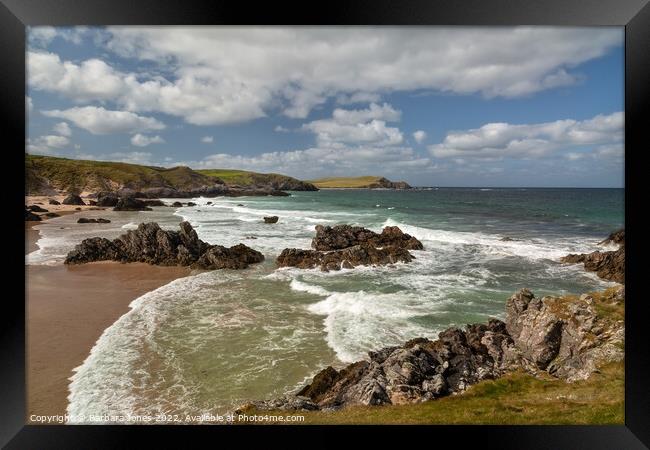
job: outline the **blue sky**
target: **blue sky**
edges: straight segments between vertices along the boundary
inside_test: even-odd
[[[84,159],[121,161],[160,166],[187,165],[194,168],[233,168],[282,173],[306,179],[328,176],[380,175],[422,186],[542,186],[623,187],[624,65],[622,28],[572,28],[524,27],[515,28],[365,27],[329,28],[173,27],[63,28],[38,27],[28,30],[27,93],[28,126],[26,148],[29,153]]]

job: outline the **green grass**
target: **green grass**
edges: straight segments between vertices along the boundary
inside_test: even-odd
[[[288,182],[295,183],[301,183],[300,180],[284,175],[273,173],[261,173],[232,169],[201,169],[196,171],[200,173],[200,174],[221,179],[228,184],[244,186],[257,185],[279,184]]]
[[[308,181],[319,188],[365,188],[374,183],[376,183],[383,177],[375,176],[361,176],[359,177],[331,177],[314,180]]]
[[[534,424],[624,424],[624,363],[613,363],[603,368],[587,380],[570,383],[549,377],[539,379],[522,372],[511,373],[497,380],[484,381],[471,387],[463,394],[417,404],[349,407],[337,411],[299,412],[294,413],[305,416],[304,424]],[[245,414],[288,414],[285,412],[272,412],[249,410]]]

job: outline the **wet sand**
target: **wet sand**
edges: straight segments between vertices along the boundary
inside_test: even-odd
[[[30,415],[62,415],[66,412],[69,380],[73,370],[83,362],[103,331],[128,311],[128,305],[136,298],[176,279],[190,274],[190,269],[183,267],[159,267],[140,263],[124,264],[109,262],[101,262],[75,266],[26,266],[26,330],[27,422],[31,424]],[[30,226],[41,222],[27,222],[26,227],[26,251],[35,250],[39,233]]]

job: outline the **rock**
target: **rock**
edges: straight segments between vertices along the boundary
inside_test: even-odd
[[[593,297],[585,295],[576,300],[569,301],[564,298],[548,296],[538,300],[529,290],[523,289],[508,300],[506,306],[506,328],[525,360],[533,364],[536,369],[547,370],[550,374],[569,381],[574,381],[588,378],[599,366],[610,362],[623,360],[624,326],[598,316]]]
[[[154,199],[150,200],[143,200],[144,205],[147,206],[151,207],[156,206],[166,206],[166,204],[162,201],[158,199]]]
[[[79,195],[74,194],[70,194],[61,202],[65,205],[86,205]]]
[[[151,211],[152,209],[148,207],[142,200],[137,199],[134,197],[120,197],[116,205],[113,209],[115,211]]]
[[[385,227],[380,235],[374,232],[362,227],[346,225],[328,226],[316,225],[316,235],[312,241],[312,246],[315,250],[326,251],[342,249],[365,243],[369,243],[376,247],[395,246],[406,249],[417,250],[423,249],[422,243],[415,238],[407,234],[403,233],[399,227]]]
[[[244,205],[242,204],[237,204],[236,206],[240,207],[244,207]]]
[[[279,218],[277,217],[279,216],[270,216],[268,217],[263,217],[265,223],[274,224],[272,223],[277,223]]]
[[[205,203],[207,204],[205,205],[210,205],[214,202],[211,201],[209,201]]]
[[[625,250],[624,229],[613,233],[606,239],[599,244],[618,244],[619,248],[614,251],[607,251],[605,252],[597,251],[587,254],[570,254],[564,257],[560,258],[560,262],[572,264],[583,263],[586,271],[596,272],[599,277],[611,281],[621,283],[625,283]]]
[[[181,202],[176,201],[174,202],[173,202],[171,206],[174,207],[181,207],[183,206]]]
[[[112,192],[101,192],[97,194],[96,205],[104,207],[113,207],[117,206],[119,199],[118,195]]]
[[[97,201],[93,200],[88,200],[88,205],[92,206],[96,206],[97,205]]]
[[[33,212],[47,212],[49,211],[37,205],[32,205],[27,208],[27,209]]]
[[[54,212],[48,212],[42,215],[49,218],[61,217],[59,216],[61,215]]]
[[[59,203],[58,201],[53,199],[49,199],[48,202],[51,205],[60,205],[60,201]]]
[[[25,211],[25,221],[40,221],[42,220],[40,216],[33,213],[33,212],[26,208]]]
[[[414,257],[407,249],[422,249],[422,243],[415,238],[403,232],[397,227],[385,227],[380,235],[364,228],[341,225],[333,227],[317,225],[316,234],[312,241],[312,247],[317,250],[284,249],[275,262],[280,267],[295,267],[307,269],[318,267],[324,271],[350,269],[360,265],[383,265],[401,262],[410,262]]]
[[[111,221],[107,219],[101,218],[79,218],[77,222],[78,223],[110,223]]]
[[[188,202],[187,205],[188,207],[195,206],[196,206],[196,204],[192,202]]]
[[[79,207],[76,207],[75,209],[76,211],[80,211],[83,209]]]
[[[210,270],[226,268],[233,269],[244,269],[250,264],[261,262],[264,258],[261,253],[241,244],[228,248],[217,245],[211,245],[199,240],[196,232],[188,222],[181,222],[179,231],[162,230],[157,223],[151,223],[141,223],[136,230],[130,230],[125,234],[111,241],[104,238],[98,238],[85,239],[68,254],[65,261],[66,264],[76,264],[106,260],[112,260],[122,262],[142,262],[158,265],[174,265],[189,266],[193,268]]]

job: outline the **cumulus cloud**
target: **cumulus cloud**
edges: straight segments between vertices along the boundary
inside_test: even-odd
[[[401,113],[387,104],[380,106],[372,103],[367,109],[351,110],[337,108],[333,112],[331,118],[313,121],[303,125],[303,129],[311,131],[316,134],[316,139],[319,146],[328,147],[346,144],[370,143],[376,146],[392,146],[401,144],[404,136],[398,128],[386,126],[386,121],[396,121],[400,119]]]
[[[287,133],[291,131],[287,128],[280,125],[279,125],[274,128],[274,132]]]
[[[46,110],[41,113],[46,116],[65,119],[71,122],[78,127],[97,135],[102,135],[116,133],[132,133],[151,130],[160,130],[166,128],[163,123],[154,118],[141,116],[131,112],[108,110],[102,107],[87,106],[83,107],[75,107],[65,110]]]
[[[70,142],[67,136],[63,136],[55,135],[47,135],[32,139],[27,139],[27,151],[31,153],[49,153],[56,149],[60,149],[67,146]]]
[[[422,130],[418,130],[413,133],[413,137],[418,144],[422,143],[426,138],[427,136],[426,132]]]
[[[314,108],[332,98],[341,104],[372,101],[377,102],[382,95],[396,91],[419,90],[513,98],[575,83],[581,76],[574,70],[580,64],[603,55],[613,47],[623,45],[623,31],[613,28],[567,28],[563,27],[473,28],[313,27],[113,27],[106,30],[108,49],[123,57],[159,64],[166,77],[120,72],[97,58],[76,63],[61,60],[58,55],[41,51],[30,52],[28,56],[29,87],[62,94],[76,101],[113,100],[122,108],[135,112],[162,112],[180,117],[194,125],[211,125],[247,121],[266,116],[271,109],[279,108],[288,117],[306,118]]]
[[[448,133],[442,143],[429,146],[430,155],[440,158],[538,158],[560,150],[593,145],[597,150],[606,145],[618,144],[618,149],[622,148],[624,125],[624,112],[616,112],[608,115],[598,115],[590,119],[581,121],[569,119],[536,124],[488,123],[479,128]],[[578,159],[575,155],[567,154],[567,159]]]
[[[131,137],[131,144],[135,146],[144,147],[152,144],[161,143],[165,142],[163,138],[157,135],[152,137],[144,135],[137,133]]]
[[[207,144],[215,142],[213,136],[204,136],[201,140],[202,143],[206,143]]]
[[[72,132],[69,126],[66,122],[61,122],[57,124],[53,127],[53,131],[59,135],[68,137],[71,136]]]

